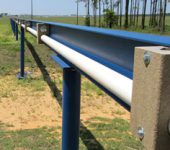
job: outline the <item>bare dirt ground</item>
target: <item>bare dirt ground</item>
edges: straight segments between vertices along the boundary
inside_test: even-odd
[[[34,70],[32,77],[35,81],[33,82],[18,81],[14,75],[10,75],[0,78],[0,121],[1,127],[4,123],[6,130],[15,130],[32,129],[42,127],[61,127],[62,117],[62,113],[61,104],[59,104],[57,98],[52,94],[51,90],[47,84],[41,76],[41,72],[37,69],[38,70]],[[103,93],[97,94],[97,92],[93,91],[92,92],[85,88],[82,90],[81,105],[81,121],[84,122],[93,117],[102,117],[111,119],[117,117],[129,120],[130,117],[128,112],[112,100],[110,97]],[[57,78],[53,80],[62,79],[62,75],[61,73],[57,75],[52,74]],[[88,80],[83,78],[81,82],[91,84]],[[62,88],[60,84],[60,89],[62,92]]]

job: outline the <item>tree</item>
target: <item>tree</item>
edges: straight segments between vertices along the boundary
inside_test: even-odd
[[[163,21],[163,5],[162,0],[160,0],[159,9],[159,29],[161,29]]]
[[[146,12],[147,0],[144,0],[143,4],[143,8],[142,19],[142,29],[146,28],[145,27],[145,22]]]
[[[117,19],[119,22],[120,10],[120,1],[122,0],[118,0],[114,3],[113,8],[117,8],[117,13],[116,16],[117,14]]]
[[[134,3],[133,5],[134,1],[135,0],[131,0],[130,5],[130,26],[134,25],[133,24],[133,11]]]
[[[120,28],[122,25],[122,20],[123,8],[123,0],[120,0]]]
[[[90,0],[80,0],[80,1],[85,3],[86,11],[85,25],[88,26],[90,26]]]
[[[114,11],[113,10],[113,2],[114,1],[110,0],[110,10]]]
[[[140,0],[138,0],[137,7],[137,13],[136,26],[138,26],[139,18],[139,14],[140,4]]]
[[[129,7],[129,0],[126,0],[125,13],[125,20],[124,27],[127,28],[128,28],[128,21]]]
[[[157,22],[157,17],[156,19],[157,15],[157,8],[158,0],[154,0],[153,11],[153,16],[152,20],[153,18],[152,25],[154,27],[156,27],[158,23]]]
[[[137,7],[138,3],[138,0],[135,0],[134,5],[134,12],[133,17],[134,15],[133,20],[135,26],[136,23],[136,19],[137,13],[137,9],[138,5]]]
[[[149,26],[152,26],[152,21],[153,19],[152,20],[153,16],[153,11],[152,13],[153,7],[153,2],[154,1],[150,0],[150,15]]]
[[[96,14],[97,16],[97,6],[98,0],[92,0],[93,11],[94,25],[95,26],[96,26],[97,18]]]
[[[167,4],[167,0],[164,0],[164,6],[163,19],[163,25],[162,30],[164,33],[165,29],[165,22],[166,16]]]
[[[90,26],[91,21],[90,10],[93,10],[93,18],[94,26],[96,26],[98,22],[99,26],[99,27],[104,26],[110,27],[110,29],[113,25],[122,26],[122,21],[124,20],[124,28],[128,28],[129,26],[130,25],[134,27],[139,25],[139,16],[141,12],[141,28],[144,29],[146,24],[146,13],[148,9],[150,6],[150,11],[149,26],[153,27],[157,27],[161,32],[165,31],[165,22],[167,7],[168,0],[117,0],[77,0],[77,23],[78,21],[78,1],[80,2],[81,1],[85,3],[86,11],[85,25]],[[123,12],[125,12],[125,19],[124,19],[123,18]],[[98,13],[99,19],[97,17],[97,13]],[[150,3],[150,4],[148,8],[148,3]],[[102,14],[104,18],[103,20],[102,18]],[[125,9],[125,11],[122,10]]]
[[[98,1],[99,5],[99,27],[101,27],[101,0],[98,0],[99,2]]]
[[[104,11],[107,9],[109,9],[108,4],[109,4],[108,0],[102,0],[103,12],[104,14],[105,12]],[[105,19],[102,25],[103,26],[105,26]]]
[[[79,23],[79,4],[80,0],[76,0],[77,8],[77,26]]]
[[[108,9],[107,9],[105,10],[104,11],[104,20],[106,23],[107,27],[112,28],[114,24],[117,24],[117,16],[115,16],[114,12],[112,10]]]

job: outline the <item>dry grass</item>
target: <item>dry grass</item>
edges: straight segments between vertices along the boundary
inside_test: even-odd
[[[10,124],[11,126],[7,128],[8,130],[31,129],[46,126],[52,127],[61,126],[61,108],[55,97],[51,93],[50,89],[41,76],[41,72],[37,70],[37,71],[33,73],[32,77],[23,81],[22,80],[18,81],[15,76],[10,75],[4,77],[0,79],[0,119],[2,123],[6,124]],[[92,84],[87,79],[83,78],[83,82],[82,86],[84,87],[82,91],[81,112],[81,122],[85,122],[91,118],[96,117],[100,117],[112,119],[116,117],[129,120],[129,113],[122,108],[118,105],[108,96],[103,93],[99,95],[99,94],[91,89],[86,89],[83,84]],[[62,77],[61,73],[57,75],[52,74],[57,77],[57,80]],[[90,91],[91,95],[88,94]],[[98,88],[93,85],[95,88]],[[61,89],[61,84],[60,87]]]

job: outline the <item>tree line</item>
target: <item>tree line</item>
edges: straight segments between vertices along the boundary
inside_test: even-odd
[[[90,26],[90,25],[102,27],[108,27],[112,28],[114,26],[122,27],[126,28],[133,27],[139,27],[143,29],[145,29],[146,25],[146,23],[151,27],[156,28],[162,32],[164,32],[166,26],[165,21],[166,23],[167,7],[169,1],[170,3],[170,0],[78,0],[76,1],[77,5],[77,19],[78,17],[78,9],[79,3],[84,3],[86,10],[85,25]],[[91,18],[93,18],[93,22],[92,23]]]

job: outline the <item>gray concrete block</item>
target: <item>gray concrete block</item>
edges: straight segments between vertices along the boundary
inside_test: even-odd
[[[134,69],[133,92],[132,96],[131,115],[131,128],[133,133],[139,138],[138,131],[139,127],[144,129],[144,138],[140,137],[144,145],[146,150],[170,150],[170,136],[168,132],[168,123],[170,119],[170,50],[166,49],[162,47],[138,47],[135,51]],[[148,65],[144,64],[144,59],[147,63],[147,57],[150,57],[150,61]],[[145,59],[144,57],[145,54]]]

